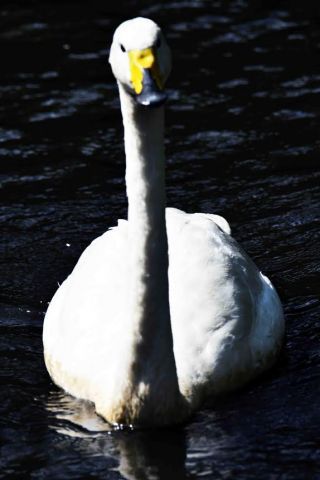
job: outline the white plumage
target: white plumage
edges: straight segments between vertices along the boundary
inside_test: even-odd
[[[164,82],[170,71],[170,58],[168,48],[159,28],[150,20],[139,18],[124,23],[116,31],[110,55],[110,63],[118,81],[124,125],[127,168],[126,177],[129,206],[128,221],[120,220],[117,226],[95,240],[83,253],[74,270],[57,291],[46,314],[43,335],[46,365],[54,381],[72,395],[93,401],[97,411],[109,422],[154,425],[169,424],[183,420],[209,396],[223,393],[239,387],[273,364],[281,345],[284,329],[284,322],[280,301],[272,285],[230,235],[230,228],[226,220],[216,215],[186,213],[176,209],[165,208],[163,133],[163,106],[153,107],[137,105],[128,52],[136,50],[147,52],[151,49],[157,62],[158,73]]]

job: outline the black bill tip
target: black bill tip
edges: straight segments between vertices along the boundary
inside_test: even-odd
[[[148,107],[158,107],[162,105],[167,100],[167,95],[158,88],[155,81],[152,77],[150,69],[144,69],[143,84],[142,92],[135,97],[138,104]]]

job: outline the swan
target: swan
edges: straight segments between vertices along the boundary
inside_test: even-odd
[[[165,208],[164,102],[166,98],[164,87],[171,68],[170,50],[159,27],[149,19],[139,17],[122,23],[115,31],[109,57],[112,70],[118,84],[124,128],[128,206],[128,220],[119,220],[117,225],[93,241],[84,251],[70,276],[59,287],[48,307],[44,322],[43,336],[45,364],[53,381],[71,395],[93,402],[97,413],[110,423],[149,426],[161,426],[182,422],[206,400],[241,387],[275,362],[284,335],[284,320],[280,300],[269,279],[260,272],[253,262],[233,238],[227,221],[218,215],[198,213],[189,214],[177,209]]]

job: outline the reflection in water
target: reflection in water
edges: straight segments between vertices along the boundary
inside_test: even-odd
[[[48,398],[46,406],[48,411],[54,414],[54,420],[62,420],[57,425],[54,421],[54,427],[58,432],[69,435],[75,436],[79,435],[84,437],[91,432],[98,434],[105,431],[109,432],[113,431],[111,426],[95,413],[94,407],[92,403],[77,399],[61,391],[62,392],[52,392]]]
[[[79,400],[61,392],[50,393],[46,406],[52,420],[52,428],[61,435],[82,440],[78,445],[81,453],[89,457],[98,456],[113,457],[119,464],[118,470],[125,479],[132,480],[181,480],[186,478],[185,462],[186,458],[186,434],[183,428],[177,428],[158,430],[134,430],[122,429],[111,426],[96,414],[92,403]]]
[[[117,436],[116,440],[120,455],[120,462],[119,469],[124,478],[131,480],[169,480],[173,479],[178,480],[186,479],[185,461],[186,459],[186,437],[183,430],[168,430],[166,429],[162,431],[142,432],[134,432]]]

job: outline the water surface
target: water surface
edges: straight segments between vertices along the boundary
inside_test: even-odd
[[[93,478],[168,479],[202,478],[215,479],[320,479],[319,426],[319,222],[320,180],[319,156],[320,84],[319,57],[320,50],[319,9],[316,2],[268,2],[243,0],[215,1],[118,2],[115,8],[101,1],[75,2],[68,0],[62,5],[51,2],[1,2],[0,23],[1,76],[0,81],[0,154],[3,166],[1,224],[4,235],[1,296],[0,337],[2,400],[0,404],[1,440],[0,478],[65,479]],[[173,51],[173,72],[168,86],[170,97],[167,107],[167,204],[191,212],[203,211],[223,215],[229,220],[234,235],[278,289],[285,309],[287,325],[286,346],[276,367],[263,378],[211,408],[203,408],[183,427],[156,432],[110,431],[91,406],[68,397],[51,383],[43,364],[41,335],[44,312],[58,285],[64,280],[89,242],[126,215],[122,130],[117,89],[106,59],[114,28],[124,19],[139,15],[151,17],[163,26]]]

